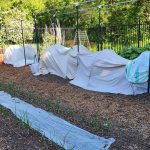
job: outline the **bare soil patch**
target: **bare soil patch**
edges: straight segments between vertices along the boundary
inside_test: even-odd
[[[76,115],[65,115],[61,113],[53,111],[55,114],[85,129],[98,135],[108,137],[113,137],[117,139],[111,150],[150,150],[150,94],[145,94],[134,96],[127,96],[119,94],[114,94],[93,92],[82,89],[75,86],[71,85],[68,81],[61,78],[53,75],[49,75],[41,76],[36,77],[31,74],[29,67],[18,68],[14,68],[8,65],[0,65],[0,83],[6,83],[13,82],[15,86],[20,88],[20,90],[27,90],[38,96],[42,96],[43,98],[40,103],[36,102],[31,99],[26,99],[26,101],[42,108],[46,110],[51,111],[48,105],[50,101],[59,101],[59,105],[65,108],[70,108],[76,111]],[[105,119],[107,124],[109,122],[111,126],[109,129],[106,129],[102,126],[97,125],[97,118],[103,118],[102,121]],[[85,116],[85,120],[81,119],[80,115]],[[89,123],[92,121],[93,125],[92,127]]]

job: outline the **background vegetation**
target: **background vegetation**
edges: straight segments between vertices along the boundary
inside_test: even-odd
[[[37,27],[44,28],[48,28],[52,26],[52,24],[55,20],[55,16],[59,20],[61,28],[70,28],[68,27],[75,28],[76,26],[76,13],[64,14],[66,12],[75,11],[75,0],[4,0],[0,0],[0,36],[3,35],[3,38],[12,43],[22,43],[21,38],[22,39],[21,35],[22,31],[20,26],[21,24],[20,20],[23,20],[24,36],[27,41],[35,40],[34,27],[34,23],[33,14],[36,14]],[[104,30],[106,30],[107,35],[102,34],[105,39],[105,43],[104,48],[108,47],[116,49],[126,49],[130,46],[131,47],[138,47],[134,45],[137,43],[138,37],[138,32],[134,25],[139,23],[139,18],[142,23],[149,25],[150,23],[150,4],[149,0],[138,0],[137,2],[106,7],[101,10],[101,25],[105,27]],[[98,21],[98,8],[94,9],[89,9],[88,11],[80,12],[79,15],[79,28],[90,28],[88,31],[88,35],[91,43],[93,43],[92,47],[93,49],[97,50],[97,45],[94,44],[94,42],[97,43],[98,37],[97,31]],[[121,2],[126,0],[97,0],[96,2],[86,3],[79,6],[81,8],[85,8],[94,7],[103,4],[112,4],[116,2]],[[53,44],[54,38],[52,35],[48,36],[47,31],[41,30],[42,34],[38,35],[40,41],[38,42],[51,41]],[[149,26],[143,26],[141,33],[142,37],[147,36],[145,39],[149,39]],[[127,30],[122,28],[123,25],[130,25]],[[106,26],[112,26],[116,28],[107,29]],[[6,30],[13,28],[13,30],[8,31],[6,36]],[[125,47],[120,46],[120,40],[122,43]],[[84,2],[86,0],[77,0],[80,2]],[[74,32],[68,32],[68,35],[70,35]],[[113,46],[109,44],[113,41]],[[63,7],[67,5],[69,7]],[[46,37],[42,36],[46,34]],[[122,52],[119,53],[122,54]]]
[[[0,0],[0,18],[2,23],[7,25],[11,24],[10,18],[13,19],[27,19],[28,21],[32,21],[32,13],[34,13],[39,16],[37,19],[40,26],[45,27],[45,25],[50,26],[53,19],[53,15],[56,14],[57,17],[60,21],[62,27],[71,27],[75,26],[75,14],[72,14],[64,15],[63,12],[75,10],[75,5],[68,7],[63,8],[63,6],[65,6],[76,3],[75,2],[75,0],[22,0]],[[134,23],[138,22],[138,17],[141,17],[141,19],[147,22],[150,22],[150,5],[149,0],[139,0],[136,2],[123,5],[118,5],[111,7],[103,8],[103,10],[101,13],[101,20],[102,24],[120,25],[128,23]],[[80,17],[80,26],[85,27],[94,27],[97,25],[98,21],[98,11],[95,10],[97,9],[92,9],[87,11],[79,13]],[[125,0],[98,0],[95,2],[93,2],[85,4],[80,5],[81,8],[87,8],[92,6],[97,6],[100,4],[111,4],[115,2],[120,2]],[[23,17],[19,14],[26,15],[26,18],[21,18]],[[51,9],[56,9],[56,8],[60,9],[57,11]],[[78,0],[78,1],[82,2],[86,0]]]

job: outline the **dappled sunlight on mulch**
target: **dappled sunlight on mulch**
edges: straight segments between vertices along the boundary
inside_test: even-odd
[[[114,150],[148,150],[150,145],[149,146],[150,136],[150,94],[144,94],[136,96],[129,96],[117,94],[100,93],[88,91],[74,86],[68,83],[70,82],[54,75],[50,75],[40,76],[36,77],[31,74],[29,67],[18,68],[14,68],[8,65],[0,65],[0,82],[6,83],[10,82],[14,82],[14,86],[20,87],[20,89],[28,90],[35,94],[43,97],[48,100],[49,98],[53,101],[58,100],[62,106],[71,108],[84,115],[90,120],[92,116],[96,114],[100,117],[109,119],[112,126],[109,132],[101,129],[101,128],[96,129],[96,130],[90,127],[85,123],[80,122],[76,119],[72,118],[59,114],[57,115],[70,121],[75,124],[92,132],[98,135],[103,136],[107,136],[116,138],[116,142],[112,148]],[[46,105],[39,106],[39,103],[38,106],[43,108],[43,109],[47,110]],[[28,102],[33,103],[32,101],[28,100]]]

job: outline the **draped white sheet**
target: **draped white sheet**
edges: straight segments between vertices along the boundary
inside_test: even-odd
[[[146,83],[138,84],[133,84],[129,82],[126,78],[126,64],[128,64],[129,60],[125,59],[122,57],[116,54],[114,51],[110,50],[103,50],[103,51],[92,54],[83,55],[79,55],[79,64],[75,78],[70,83],[88,90],[101,92],[118,93],[129,95],[136,94],[146,93],[147,91],[147,81]]]
[[[82,55],[90,53],[90,51],[88,51],[88,49],[83,46],[80,46],[79,49],[80,50],[79,53],[78,52],[77,46],[75,46],[72,48],[68,48],[61,45],[52,45],[47,48],[41,57],[41,59],[39,63],[39,66],[40,72],[36,74],[45,74],[49,73],[54,74],[63,78],[66,78],[73,79],[75,75],[77,70],[78,54],[79,54]]]
[[[14,66],[15,67],[21,67],[25,66],[25,58],[26,56],[26,65],[33,64],[35,60],[35,57],[37,54],[36,50],[29,45],[25,45],[25,57],[24,56],[24,47],[19,45],[13,45],[9,47],[8,47],[5,52],[4,55],[4,63],[6,64],[10,64]]]

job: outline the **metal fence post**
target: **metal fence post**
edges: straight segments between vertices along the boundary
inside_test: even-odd
[[[140,46],[141,34],[141,23],[140,18],[139,16],[138,27],[138,49]]]
[[[40,59],[40,55],[39,46],[38,33],[37,24],[36,20],[36,16],[33,12],[32,16],[33,14],[34,22],[34,27],[36,36],[35,34],[35,40],[37,47],[37,48],[38,62]]]
[[[76,17],[77,21],[76,25],[77,39],[78,51],[79,53],[79,2],[76,2]]]
[[[98,20],[98,52],[100,49],[100,29],[101,31],[100,27],[101,29],[100,24],[100,7],[98,7],[98,17],[99,15]]]
[[[56,26],[56,15],[55,14],[53,15],[54,21],[54,28],[55,40],[55,44],[57,44],[57,39]]]
[[[98,7],[98,15],[99,13],[98,17],[99,15],[98,20],[99,20],[98,23],[99,21],[98,26],[98,34],[99,32],[98,41],[98,52],[101,48],[101,51],[103,49],[102,40],[102,30],[100,16],[100,11],[102,7],[100,4]],[[101,45],[101,46],[100,47],[100,45]]]
[[[21,20],[21,25],[22,37],[23,46],[24,50],[24,54],[25,64],[26,66],[26,53],[25,46],[24,37],[23,24],[23,20]]]

